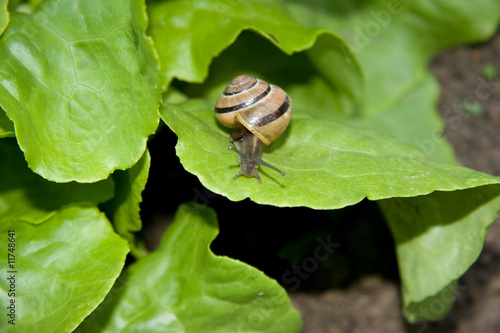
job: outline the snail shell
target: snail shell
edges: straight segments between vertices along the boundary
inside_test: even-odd
[[[241,75],[232,80],[230,84],[226,87],[223,94],[217,101],[215,105],[216,116],[219,122],[227,127],[237,129],[245,128],[261,140],[264,144],[269,145],[279,137],[285,130],[290,122],[291,114],[291,100],[284,90],[277,86],[251,76]]]
[[[225,126],[237,130],[231,134],[230,140],[237,142],[240,150],[232,147],[239,155],[240,171],[234,178],[242,174],[248,177],[256,176],[261,183],[258,173],[258,165],[262,164],[278,171],[284,175],[284,173],[271,166],[260,159],[263,144],[268,145],[275,141],[286,129],[291,119],[291,99],[284,90],[277,86],[260,79],[242,74],[231,81],[215,104],[216,119]]]

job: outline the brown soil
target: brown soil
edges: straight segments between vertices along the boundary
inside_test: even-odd
[[[361,277],[346,289],[334,289],[315,294],[300,292],[290,294],[294,306],[302,313],[304,322],[303,333],[377,332],[392,333],[467,333],[471,332],[490,333],[500,332],[500,222],[498,218],[488,231],[483,251],[478,260],[459,282],[459,291],[456,302],[450,313],[441,321],[436,323],[422,322],[410,325],[404,321],[401,309],[401,302],[398,283],[378,275]],[[442,92],[439,110],[447,124],[443,135],[454,145],[457,158],[462,165],[500,177],[500,135],[497,134],[500,127],[500,74],[489,80],[483,78],[482,71],[485,65],[490,64],[500,71],[500,34],[497,34],[490,42],[478,45],[457,48],[445,52],[432,61],[430,68],[441,85]],[[480,115],[464,112],[461,106],[464,101],[481,106],[484,112]]]

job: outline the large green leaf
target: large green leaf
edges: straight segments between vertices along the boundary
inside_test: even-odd
[[[5,277],[8,270],[15,272],[10,274],[15,275],[15,295],[8,295],[8,291],[12,288],[11,282],[4,277],[0,281],[0,302],[4,307],[14,299],[16,310],[15,326],[8,323],[5,314],[0,322],[0,332],[71,332],[105,297],[122,269],[128,249],[126,242],[116,235],[107,219],[95,207],[71,205],[62,209],[45,222],[38,225],[20,221],[5,222],[0,224],[0,253],[3,259],[1,267]],[[15,232],[15,250],[11,252],[8,243],[10,229]],[[15,263],[6,269],[8,252],[15,255]]]
[[[423,319],[438,320],[444,316],[454,298],[454,286],[450,285],[462,275],[477,258],[482,250],[486,229],[496,218],[500,205],[500,186],[488,186],[465,191],[435,192],[430,195],[411,198],[396,198],[385,200],[380,202],[395,239],[402,286],[405,313],[410,322]]]
[[[0,138],[7,137],[13,137],[14,135],[14,129],[13,124],[10,120],[6,115],[4,110],[0,108]]]
[[[318,27],[331,29],[343,37],[361,65],[365,81],[365,87],[361,111],[365,117],[360,120],[364,125],[393,135],[410,144],[415,146],[434,158],[444,161],[454,161],[453,154],[448,144],[440,136],[443,125],[435,110],[439,93],[437,84],[427,69],[428,60],[438,52],[450,46],[484,40],[493,34],[500,19],[500,2],[493,0],[482,0],[474,2],[465,2],[445,0],[425,0],[421,1],[401,0],[388,1],[382,0],[369,1],[357,0],[347,2],[343,1],[316,0],[311,2],[301,1],[287,1],[287,8],[297,20],[309,27]]]
[[[81,184],[74,182],[60,184],[51,182],[33,173],[28,167],[14,139],[2,139],[0,145],[0,224],[10,221],[20,220],[32,223],[41,223],[55,213],[61,206],[76,202],[90,202],[96,204],[109,200],[113,194],[113,181],[110,179],[91,184]]]
[[[499,178],[462,167],[433,161],[420,151],[393,138],[374,131],[362,130],[349,123],[321,121],[303,116],[295,116],[288,134],[274,143],[277,147],[268,154],[264,154],[264,159],[286,172],[285,178],[271,170],[261,170],[262,185],[254,178],[240,177],[233,181],[232,177],[239,170],[236,154],[226,148],[229,144],[227,132],[217,124],[210,105],[201,100],[193,100],[179,107],[161,106],[161,116],[177,135],[181,138],[176,148],[177,154],[188,171],[197,175],[204,186],[235,201],[250,197],[254,202],[279,206],[306,206],[318,209],[333,209],[355,204],[365,198],[376,200],[393,197],[409,197],[427,194],[436,190],[447,191],[471,188],[488,184],[500,184]]]
[[[193,204],[180,206],[173,223],[168,228],[158,249],[129,267],[125,281],[119,281],[106,300],[79,328],[78,332],[95,332],[99,331],[112,332],[204,332],[208,333],[223,332],[299,332],[301,324],[298,312],[292,308],[286,293],[278,284],[256,269],[238,261],[229,258],[216,256],[209,250],[210,243],[218,232],[218,228],[215,214],[211,209]]]
[[[7,26],[9,21],[8,2],[8,0],[0,0],[0,34],[1,36],[3,32]]]
[[[14,130],[13,125],[6,115],[4,110],[0,106],[0,138],[7,137],[14,137]],[[7,27],[9,20],[8,3],[10,2],[7,0],[0,0],[0,37],[4,31]]]
[[[329,79],[338,68],[353,83],[358,72],[341,67],[343,63],[337,53],[342,44],[336,46],[321,37],[306,52],[288,56],[263,39],[249,33],[243,35],[212,63],[213,74],[200,86],[180,87],[189,96],[203,97],[205,102],[189,102],[177,108],[162,108],[162,118],[179,137],[177,152],[185,168],[198,176],[203,184],[213,191],[224,195],[233,200],[241,200],[249,196],[255,202],[283,206],[307,206],[315,208],[337,208],[356,203],[366,197],[373,200],[391,197],[423,195],[438,190],[464,189],[492,183],[498,183],[498,179],[450,165],[436,163],[424,156],[438,156],[437,160],[449,160],[449,145],[434,141],[435,136],[428,137],[434,145],[431,150],[424,149],[425,154],[379,132],[386,132],[387,127],[381,126],[375,132],[367,129],[367,115],[382,114],[384,104],[392,107],[394,94],[379,92],[378,111],[368,111],[374,106],[368,103],[357,109],[355,104],[349,103],[349,92],[353,91]],[[293,114],[291,124],[285,134],[265,150],[264,158],[288,174],[284,179],[270,170],[260,170],[264,175],[264,182],[261,186],[253,179],[238,178],[234,183],[230,177],[237,173],[236,155],[227,150],[229,131],[216,124],[212,109],[216,99],[231,78],[243,72],[257,75],[283,87],[293,99]],[[433,116],[419,122],[386,124],[406,133],[417,132],[421,128],[439,130],[435,109],[423,105],[422,109]],[[418,84],[414,90],[396,93],[396,97],[418,107],[414,99],[430,93],[429,86]],[[167,12],[162,15],[162,22],[179,24],[177,18]],[[240,10],[251,8],[236,5],[230,17],[223,16],[230,22]],[[312,7],[316,10],[333,17],[333,9]],[[257,14],[251,11],[240,15],[252,17]],[[390,131],[390,135],[402,139],[396,132]],[[412,135],[408,135],[403,141],[410,143]],[[364,97],[365,102],[371,102],[371,97]],[[196,25],[199,21],[191,21],[190,25]],[[401,108],[401,114],[405,114],[407,109]],[[383,70],[383,63],[376,68]],[[373,96],[370,91],[364,96]],[[181,5],[186,1],[174,2]]]
[[[284,88],[293,99],[293,114],[301,113],[318,118],[336,119],[340,116],[353,115],[357,112],[356,100],[361,92],[361,79],[359,71],[343,53],[342,48],[346,48],[329,34],[320,35],[313,46],[308,50],[288,56],[268,41],[255,33],[243,31],[237,41],[212,62],[211,69],[213,73],[202,85],[193,85],[184,90],[182,86],[178,88],[190,96],[202,96],[213,105],[231,79],[243,73],[257,76]],[[332,63],[338,64],[339,69],[329,70],[328,66]],[[168,95],[169,103],[172,96]]]
[[[84,1],[62,0],[49,0],[41,3],[32,15],[12,13],[10,25],[0,39],[0,104],[14,124],[17,138],[31,169],[48,179],[61,182],[71,181],[90,182],[106,178],[114,169],[125,169],[135,164],[144,152],[147,138],[158,127],[158,106],[160,97],[158,67],[151,40],[145,36],[146,20],[144,4],[141,0]]]
[[[235,41],[238,35],[244,30],[254,30],[288,54],[312,48],[318,38],[322,38],[322,43],[330,46],[328,54],[323,54],[332,62],[338,65],[337,71],[324,72],[323,75],[344,94],[351,98],[356,98],[360,93],[361,84],[359,70],[356,60],[347,52],[345,44],[333,33],[324,29],[310,29],[306,28],[290,17],[280,1],[254,0],[250,1],[185,0],[181,1],[165,1],[152,3],[149,7],[151,22],[150,32],[153,38],[160,57],[164,79],[164,85],[168,85],[173,78],[191,82],[202,82],[208,74],[208,67],[213,58]],[[253,62],[271,57],[263,51]],[[230,61],[225,64],[234,67]],[[323,58],[315,60],[320,63]],[[278,61],[275,65],[280,66]]]
[[[115,197],[111,200],[103,205],[104,210],[112,222],[118,234],[128,241],[132,253],[137,257],[144,255],[146,250],[138,238],[134,233],[142,230],[142,222],[140,216],[140,204],[142,200],[141,194],[145,187],[148,179],[149,170],[151,159],[147,149],[142,158],[132,168],[122,171],[116,171],[112,176],[115,183]]]

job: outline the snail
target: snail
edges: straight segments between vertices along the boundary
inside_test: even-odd
[[[217,120],[225,126],[236,130],[230,135],[230,141],[235,143],[235,147],[228,146],[237,153],[240,170],[233,178],[234,181],[238,176],[255,177],[262,183],[258,170],[259,164],[268,167],[280,173],[283,177],[285,173],[265,162],[261,158],[263,144],[269,145],[283,133],[289,124],[291,116],[291,99],[282,88],[252,76],[240,75],[231,81],[215,104],[215,112]]]

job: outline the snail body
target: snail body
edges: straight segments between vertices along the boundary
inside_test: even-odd
[[[229,140],[235,143],[235,147],[229,147],[238,153],[238,161],[240,165],[240,170],[233,179],[241,175],[248,177],[256,177],[261,182],[258,172],[259,165],[263,165],[280,172],[284,177],[284,173],[265,162],[260,157],[262,152],[263,144],[269,145],[274,141],[286,130],[291,118],[291,99],[282,88],[251,76],[241,75],[231,81],[215,104],[215,112],[217,120],[224,126],[235,129]]]

